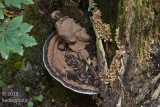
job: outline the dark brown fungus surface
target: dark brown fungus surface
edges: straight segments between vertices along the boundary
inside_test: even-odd
[[[73,51],[70,47],[73,47],[74,49],[74,44],[77,45],[79,44],[75,43],[70,46],[69,45],[64,39],[55,32],[54,33],[50,35],[46,41],[44,46],[43,49],[43,58],[44,64],[50,75],[58,81],[64,86],[76,92],[84,94],[92,94],[90,95],[96,94],[99,92],[98,88],[98,84],[95,82],[96,80],[94,76],[92,75],[91,71],[85,62],[81,59],[80,59],[78,54],[86,54],[83,56],[85,57],[89,57],[89,58],[91,61],[92,62],[94,55],[89,55],[90,52],[87,52],[87,50],[82,50],[78,53],[78,51],[77,50]],[[82,45],[83,48],[85,48],[85,45]],[[84,43],[88,45],[90,44],[88,43]],[[79,49],[81,46],[80,44]],[[97,72],[99,71],[94,70]]]

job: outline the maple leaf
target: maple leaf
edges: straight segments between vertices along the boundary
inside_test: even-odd
[[[31,0],[4,0],[6,5],[9,6],[10,4],[18,8],[21,8],[21,4],[26,4],[24,5],[33,4],[35,3]]]
[[[1,10],[5,7],[4,6],[0,1],[0,19],[4,19],[4,17],[3,10]]]
[[[9,54],[10,52],[14,53],[18,53],[19,55],[23,55],[23,46],[27,47],[31,47],[32,46],[37,45],[37,43],[35,39],[31,36],[29,36],[28,32],[30,32],[30,31],[33,27],[33,26],[26,23],[22,23],[23,19],[23,16],[18,16],[12,19],[13,20],[8,19],[4,20],[2,24],[0,26],[0,52],[3,58],[8,59]]]

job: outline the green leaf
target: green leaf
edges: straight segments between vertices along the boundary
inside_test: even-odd
[[[0,87],[4,87],[8,85],[2,80],[0,80]]]
[[[37,98],[38,101],[41,102],[42,102],[44,97],[42,96],[44,95],[39,95]]]
[[[8,30],[13,30],[11,29],[17,28],[21,26],[23,20],[23,16],[21,15],[22,16],[18,16],[14,18],[9,22],[7,26],[8,28]]]
[[[5,39],[2,35],[1,33],[0,35],[0,52],[3,58],[8,59],[9,54],[10,50],[8,50],[6,46],[7,46]]]
[[[34,96],[33,99],[36,100],[38,99],[38,96]]]
[[[89,12],[91,10],[91,6],[89,6],[88,9]]]
[[[11,0],[13,1],[9,3],[18,8],[21,8],[21,5],[20,0]]]
[[[20,26],[20,32],[23,34],[27,33],[25,32],[30,32],[33,27],[33,26],[26,23],[22,23]]]
[[[18,8],[21,8],[21,4],[26,4],[24,5],[33,4],[35,3],[31,0],[4,0],[6,5],[9,6],[10,4]]]
[[[24,45],[26,47],[37,45],[37,43],[35,39],[31,36],[27,35],[29,34],[26,34],[22,35],[21,39],[22,37],[21,41]]]
[[[0,2],[0,8],[5,8],[3,4]]]
[[[16,69],[20,71],[22,71],[24,69],[25,65],[25,60],[23,60],[23,61],[15,63],[14,65],[15,69]]]
[[[96,6],[98,4],[96,3],[92,3],[91,6]]]
[[[30,34],[26,34],[33,28],[33,26],[26,23],[22,23],[23,19],[23,16],[18,16],[12,19],[13,20],[7,19],[4,21],[3,22],[0,26],[0,52],[3,58],[8,59],[9,55],[9,53],[18,53],[19,55],[23,55],[23,46],[27,47],[37,45],[37,43],[35,39],[31,36],[28,35]]]
[[[5,29],[7,25],[8,21],[9,23],[10,21],[9,17],[7,20],[6,18],[3,22],[3,24],[0,24],[0,31],[5,31]]]
[[[41,87],[42,90],[45,90],[46,88],[45,84],[44,86],[43,84]]]
[[[4,15],[2,9],[0,9],[0,19],[4,19]]]
[[[11,0],[4,0],[6,5],[9,6],[11,4]]]
[[[38,96],[34,96],[33,99],[38,101],[41,102],[43,101],[44,96],[42,94]]]
[[[7,44],[3,45],[7,50],[7,53],[9,49],[10,51],[10,52],[14,53],[18,53],[19,55],[23,55],[23,47],[24,46],[20,45],[20,38],[15,36],[16,35],[17,35],[19,34],[15,31],[9,31],[11,32],[6,32],[6,34],[8,37],[3,36],[4,40],[5,38],[5,43]]]
[[[93,3],[88,7],[88,11],[91,11],[92,8],[97,5],[97,3]]]
[[[33,107],[34,105],[35,104],[31,101],[28,102],[28,107]]]
[[[30,89],[30,87],[25,87],[25,91],[28,92]]]
[[[35,3],[31,0],[21,0],[21,3],[28,5],[29,4],[33,4]]]

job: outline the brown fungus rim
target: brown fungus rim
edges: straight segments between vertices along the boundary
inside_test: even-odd
[[[93,95],[98,94],[98,90],[91,90],[79,88],[74,86],[67,83],[63,80],[61,79],[54,73],[56,71],[52,71],[54,70],[50,67],[48,60],[48,47],[50,42],[55,35],[57,35],[57,32],[53,32],[47,39],[45,42],[43,49],[43,60],[45,67],[48,71],[50,75],[63,85],[65,87],[75,92],[83,94]]]

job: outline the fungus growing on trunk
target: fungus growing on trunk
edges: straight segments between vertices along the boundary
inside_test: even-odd
[[[97,48],[92,45],[90,45],[90,36],[87,34],[86,29],[77,24],[74,19],[64,15],[59,10],[52,12],[51,16],[53,19],[57,32],[55,32],[46,40],[43,51],[43,58],[45,66],[49,72],[52,77],[53,77],[60,82],[66,87],[76,92],[86,94],[98,94],[99,90],[98,88],[99,84],[98,79],[98,68],[95,61],[96,55],[96,49]]]
[[[76,92],[84,94],[97,94],[99,90],[98,89],[97,82],[95,78],[92,74],[90,69],[87,68],[91,68],[90,67],[95,63],[93,59],[95,59],[95,57],[93,54],[93,52],[88,54],[92,54],[92,57],[88,56],[90,60],[89,63],[90,65],[87,64],[86,63],[83,59],[80,59],[79,54],[71,50],[68,43],[63,39],[55,32],[49,36],[45,43],[43,50],[43,58],[44,64],[51,76],[61,83],[64,86]],[[88,43],[85,47],[88,45],[89,48],[91,48],[91,45],[90,47]],[[96,67],[94,68],[93,68],[96,72]],[[84,53],[86,52],[81,52]]]

